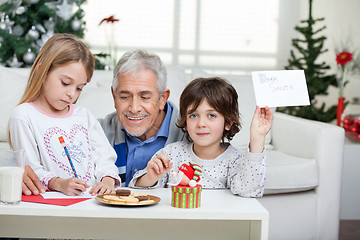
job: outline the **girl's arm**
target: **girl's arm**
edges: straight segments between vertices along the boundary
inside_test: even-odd
[[[40,180],[42,184],[48,187],[48,183],[50,179],[51,179],[57,176],[53,173],[45,170],[41,162],[40,161],[41,157],[38,148],[39,147],[35,139],[31,124],[31,123],[25,120],[26,118],[22,119],[17,117],[11,117],[9,124],[10,135],[12,144],[15,149],[24,149],[25,155],[25,164],[30,166],[36,174]],[[23,179],[26,180],[27,178]]]
[[[110,185],[112,185],[112,189],[117,186],[120,186],[121,182],[118,173],[118,169],[115,164],[117,157],[116,153],[114,149],[110,144],[105,134],[98,121],[89,113],[89,119],[90,123],[89,126],[90,144],[94,152],[95,164],[95,176],[99,185],[104,187],[100,192],[108,190]],[[96,192],[96,189],[93,188],[90,193]]]
[[[257,105],[256,108],[251,124],[250,129],[250,142],[249,146],[251,154],[252,153],[259,153],[263,152],[264,148],[265,138],[267,134],[270,130],[272,125],[273,114],[271,110],[267,106],[264,108],[259,108]]]

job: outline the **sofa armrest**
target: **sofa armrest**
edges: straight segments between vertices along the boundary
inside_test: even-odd
[[[327,236],[331,237],[323,239],[329,239],[336,234],[334,231],[338,231],[339,223],[340,200],[343,154],[345,134],[343,128],[331,124],[315,121],[300,118],[281,113],[275,112],[274,117],[272,131],[272,143],[275,149],[291,155],[315,159],[319,167],[319,185],[316,189],[318,210],[317,213],[318,219],[318,223],[324,226],[319,226],[319,236]]]
[[[275,112],[272,129],[272,144],[276,150],[292,155],[309,158],[316,158],[321,151],[325,151],[324,154],[329,151],[334,152],[341,151],[340,156],[342,153],[344,142],[344,132],[343,128],[331,124],[305,119],[288,115],[283,113]],[[326,146],[330,146],[330,149],[322,149]]]

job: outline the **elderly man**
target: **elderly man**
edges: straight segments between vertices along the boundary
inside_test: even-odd
[[[114,147],[117,153],[118,157],[116,164],[119,169],[119,173],[123,183],[127,186],[132,177],[136,171],[144,169],[152,156],[160,149],[169,143],[181,140],[184,134],[175,125],[178,114],[177,108],[171,103],[167,101],[169,97],[170,90],[166,88],[167,76],[165,67],[158,56],[141,50],[131,52],[128,52],[123,55],[115,67],[112,88],[111,88],[116,110],[116,112],[110,114],[100,121],[109,141]]]
[[[122,182],[122,186],[127,186],[135,172],[145,168],[152,155],[167,144],[178,141],[183,139],[183,134],[179,128],[175,125],[178,114],[177,108],[171,103],[167,101],[170,94],[170,90],[166,88],[167,76],[166,69],[160,58],[157,55],[141,50],[134,51],[125,53],[118,62],[114,70],[113,79],[111,90],[113,96],[116,112],[110,114],[103,119],[99,120],[108,138],[109,142],[113,145],[118,157],[116,162]],[[28,165],[25,169],[23,184],[23,193],[27,195],[34,194],[38,194],[45,191],[45,187],[40,182],[36,175]]]

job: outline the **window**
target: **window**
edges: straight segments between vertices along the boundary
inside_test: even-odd
[[[251,1],[235,0],[106,0],[100,1],[88,0],[84,8],[86,12],[87,31],[85,38],[94,52],[106,52],[109,36],[105,34],[106,27],[114,27],[114,37],[118,45],[118,57],[126,51],[140,48],[147,49],[156,53],[160,56],[166,65],[183,65],[187,70],[200,69],[214,73],[229,74],[247,74],[255,70],[262,70],[283,69],[290,50],[291,39],[297,19],[297,1],[277,0],[255,0]],[[113,24],[99,24],[102,19],[113,15],[121,20]]]

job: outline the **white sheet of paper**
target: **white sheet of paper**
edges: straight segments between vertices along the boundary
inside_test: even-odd
[[[85,192],[79,195],[73,196],[69,196],[63,193],[54,191],[48,192],[43,193],[41,194],[44,199],[65,199],[82,198],[91,198],[95,197],[93,196],[89,193],[90,189],[89,187]]]
[[[305,75],[303,70],[281,70],[277,71],[258,71],[252,72],[252,76],[254,89],[255,93],[256,103],[259,107],[263,107],[267,106],[271,107],[290,106],[299,106],[310,105],[307,86],[306,83]]]

